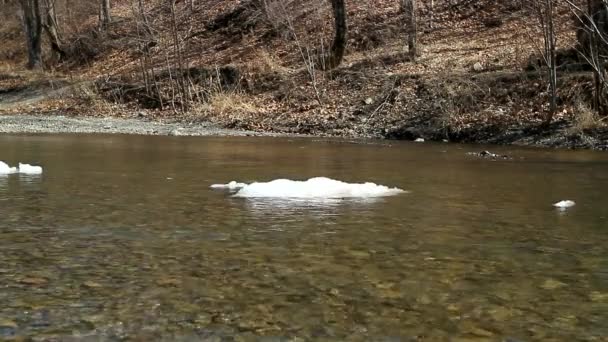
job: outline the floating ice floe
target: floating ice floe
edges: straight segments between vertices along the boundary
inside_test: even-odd
[[[0,175],[4,175],[17,173],[26,174],[40,174],[43,172],[42,167],[38,166],[34,166],[29,164],[25,164],[19,163],[19,167],[11,167],[7,164],[1,161],[0,162]]]
[[[570,200],[563,200],[552,205],[555,207],[561,209],[565,209],[573,207],[576,203],[574,201]]]
[[[29,164],[25,164],[19,163],[19,169],[18,167],[19,173],[26,174],[41,174],[43,171],[42,167],[38,166],[34,166]]]
[[[2,161],[0,161],[0,175],[3,175],[17,173],[18,171],[16,167],[11,167],[7,164]]]
[[[268,182],[255,182],[250,184],[240,183],[234,181],[227,184],[214,184],[210,188],[237,190],[234,197],[259,198],[300,198],[309,199],[332,198],[367,198],[391,196],[406,192],[398,188],[390,188],[386,186],[368,182],[359,184],[348,183],[324,177],[317,177],[302,181],[297,181],[285,179],[279,179]]]

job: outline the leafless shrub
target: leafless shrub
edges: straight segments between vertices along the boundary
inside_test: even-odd
[[[584,59],[593,70],[594,82],[594,90],[593,107],[602,116],[608,116],[608,75],[606,69],[608,58],[605,53],[608,51],[608,0],[587,0],[585,4],[581,4],[577,1],[573,0],[564,0],[568,5],[575,19],[575,25],[577,29],[577,35],[579,55]]]
[[[546,72],[546,76],[549,99],[549,109],[545,116],[544,123],[549,124],[552,120],[557,108],[557,37],[555,25],[556,17],[556,0],[530,0],[523,7],[534,20],[529,22],[528,31],[528,37],[536,49],[540,57],[539,64]]]
[[[319,35],[318,43],[314,46],[309,44],[309,40],[303,40],[299,31],[295,27],[294,20],[304,13],[308,12],[310,8],[301,6],[302,3],[292,0],[263,0],[264,10],[268,20],[276,29],[284,28],[289,34],[290,38],[295,44],[304,65],[312,86],[316,100],[319,104],[323,103],[321,91],[319,85],[320,80],[318,71],[325,68],[327,62],[325,58],[328,45],[325,41],[325,35]],[[307,6],[315,5],[317,18],[321,16],[320,12],[323,7],[322,0],[317,0],[306,3]]]

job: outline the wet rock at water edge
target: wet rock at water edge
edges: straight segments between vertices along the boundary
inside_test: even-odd
[[[183,136],[184,134],[184,129],[180,127],[180,128],[175,129],[170,132],[169,131],[169,136]]]
[[[496,154],[486,150],[479,152],[468,152],[467,155],[488,159],[496,160],[500,159],[507,160],[512,158],[508,155],[504,155]]]

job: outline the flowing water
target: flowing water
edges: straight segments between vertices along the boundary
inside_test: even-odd
[[[16,175],[0,176],[0,339],[47,341],[165,340],[170,341],[527,341],[608,341],[608,157],[605,153],[495,148],[497,152],[512,155],[512,160],[490,161],[465,154],[483,147],[447,144],[357,143],[333,140],[270,138],[206,138],[66,135],[14,136],[0,136],[0,160],[44,165],[45,173],[39,176]],[[282,178],[303,179],[322,175],[349,182],[369,181],[410,190],[407,194],[373,200],[295,201],[235,198],[227,192],[209,189],[209,184]],[[554,209],[551,203],[567,199],[576,200],[577,206],[564,212]]]

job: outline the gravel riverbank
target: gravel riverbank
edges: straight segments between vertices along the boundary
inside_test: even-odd
[[[54,116],[12,115],[0,115],[0,133],[69,133],[92,134],[96,133],[107,134],[165,135],[176,136],[277,136],[281,134],[256,132],[239,130],[225,129],[209,123],[183,123],[152,121],[136,119],[101,118]]]

